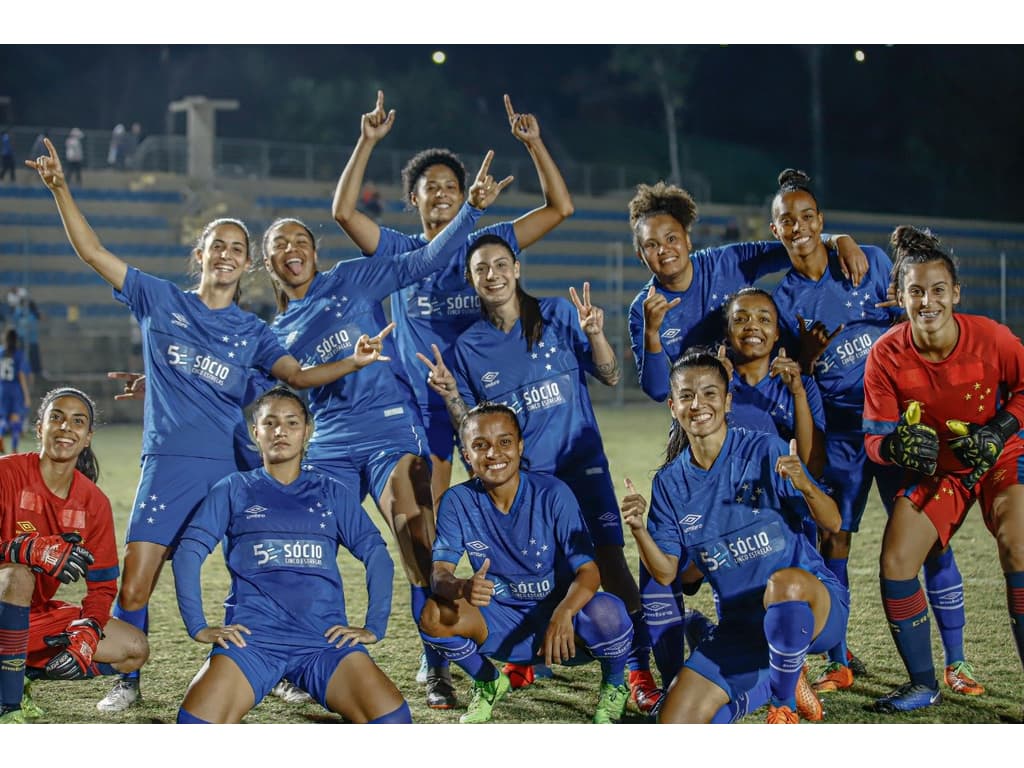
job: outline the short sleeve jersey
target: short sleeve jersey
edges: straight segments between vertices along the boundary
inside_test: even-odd
[[[748,384],[735,370],[730,386],[732,397],[732,408],[728,416],[729,425],[777,435],[785,440],[795,437],[795,416],[793,395],[780,377],[765,376],[762,380],[753,385]],[[825,432],[825,417],[820,394],[812,377],[801,376],[814,426]]]
[[[386,547],[379,532],[360,505],[354,492],[326,475],[306,469],[295,482],[284,486],[261,468],[248,472],[234,473],[215,485],[181,537],[193,540],[211,552],[224,538],[226,564],[231,577],[231,590],[225,602],[225,624],[240,623],[276,643],[306,643],[292,629],[301,630],[302,635],[320,634],[334,624],[348,625],[342,582],[336,559],[339,543],[365,563],[375,547]]]
[[[0,459],[0,539],[7,540],[24,533],[37,533],[44,536],[75,532],[82,536],[82,545],[93,554],[94,560],[85,577],[87,592],[83,602],[84,615],[95,619],[103,626],[109,617],[111,605],[116,594],[119,562],[110,502],[103,492],[83,474],[76,469],[67,498],[60,498],[50,491],[41,475],[39,454],[11,454]],[[53,598],[61,584],[58,579],[38,573],[31,605],[39,608]]]
[[[659,548],[667,554],[694,561],[719,597],[722,617],[743,621],[759,622],[763,616],[762,597],[769,575],[784,567],[801,567],[826,582],[838,584],[808,540],[798,532],[797,518],[806,507],[801,494],[775,472],[775,461],[789,450],[785,442],[771,435],[730,428],[718,459],[708,471],[695,465],[689,448],[654,476],[648,529]]]
[[[121,292],[114,289],[114,298],[128,305],[140,326],[147,388],[144,404],[143,454],[172,455],[230,460],[234,458],[232,434],[242,412],[251,376],[268,375],[274,364],[287,353],[260,318],[234,305],[218,310],[209,309],[193,291],[183,291],[170,282],[129,267]]]
[[[16,349],[11,356],[0,352],[0,392],[16,392],[20,393],[21,389],[19,374],[23,373],[27,376],[31,372],[23,349]]]
[[[444,401],[427,385],[424,366],[416,357],[417,351],[430,355],[431,345],[436,344],[445,359],[458,336],[481,316],[479,297],[465,276],[467,251],[475,240],[485,234],[497,235],[507,242],[516,254],[520,251],[512,222],[501,222],[473,232],[439,272],[429,275],[391,294],[391,317],[397,323],[393,334],[398,363],[397,371],[405,380],[420,408],[445,412]],[[381,226],[379,244],[373,257],[388,256],[421,248],[428,242],[422,234],[410,235]]]
[[[586,373],[594,371],[590,343],[580,327],[576,309],[568,300],[560,298],[539,299],[543,328],[542,338],[528,352],[520,320],[506,333],[482,318],[461,335],[455,345],[452,370],[461,396],[469,408],[483,401],[503,403],[513,409],[519,418],[524,440],[524,455],[532,471],[551,473],[607,466],[597,421],[586,385]]]
[[[564,597],[579,567],[595,558],[593,546],[578,503],[569,487],[555,477],[521,470],[519,486],[512,507],[506,515],[496,508],[479,480],[473,479],[452,487],[443,495],[438,510],[437,529],[432,559],[457,565],[465,552],[473,571],[479,570],[485,559],[491,560],[487,575],[495,584],[494,601],[515,606],[556,603]]]
[[[842,329],[823,352],[815,365],[814,377],[818,384],[825,409],[829,433],[860,432],[863,403],[863,375],[865,362],[872,346],[891,326],[894,318],[901,313],[898,309],[876,308],[875,304],[886,300],[892,264],[885,252],[875,246],[863,246],[869,267],[867,274],[857,288],[842,275],[835,252],[829,252],[828,268],[819,280],[812,280],[791,269],[783,278],[773,292],[778,311],[783,346],[796,350],[799,345],[799,316],[803,318],[808,328],[819,320],[830,333],[843,324]]]
[[[785,269],[790,262],[783,246],[777,242],[763,241],[729,245],[699,250],[690,255],[693,272],[692,282],[685,292],[667,291],[653,276],[643,287],[631,304],[629,311],[629,333],[634,357],[644,391],[655,400],[664,401],[669,392],[668,372],[670,367],[689,347],[697,345],[708,347],[716,345],[723,339],[722,307],[736,291],[765,275]],[[666,313],[660,331],[663,355],[651,356],[644,351],[644,319],[643,304],[651,285],[670,302],[678,298],[681,303]]]
[[[952,353],[944,360],[935,362],[924,359],[914,346],[910,322],[895,326],[872,347],[865,370],[865,398],[863,424],[867,452],[874,461],[882,461],[879,451],[882,438],[894,430],[901,415],[913,399],[923,403],[921,421],[935,429],[939,437],[938,472],[964,474],[970,471],[954,456],[947,443],[953,435],[945,424],[952,418],[981,426],[991,419],[999,409],[1006,408],[1024,426],[1024,345],[1005,325],[985,317],[967,314],[953,314],[953,320],[959,325],[960,337]]]

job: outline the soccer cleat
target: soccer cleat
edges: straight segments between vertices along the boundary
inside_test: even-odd
[[[847,648],[846,655],[847,665],[852,672],[854,677],[862,677],[867,676],[868,672],[865,663],[857,657]]]
[[[490,722],[494,705],[506,695],[511,687],[508,676],[501,671],[498,677],[491,681],[474,681],[472,691],[472,697],[465,714],[460,717],[460,723],[466,723],[477,724]]]
[[[97,703],[96,707],[99,711],[111,713],[122,712],[137,703],[142,698],[139,685],[137,680],[119,679],[107,695]]]
[[[795,694],[798,715],[806,720],[815,722],[823,720],[823,708],[820,700],[808,680],[805,667],[799,677]]]
[[[800,719],[798,714],[785,705],[777,706],[769,705],[769,710],[766,719],[766,724],[799,724]]]
[[[307,692],[285,679],[281,679],[277,685],[271,690],[270,695],[274,696],[289,704],[302,704],[314,701],[313,697]]]
[[[415,677],[416,684],[426,684],[428,675],[428,664],[426,654],[421,652],[419,659],[419,667]]]
[[[941,702],[941,694],[939,690],[922,684],[914,684],[908,682],[884,696],[874,701],[874,710],[881,713],[892,714],[898,712],[905,712],[923,708],[937,704]]]
[[[985,688],[974,679],[974,672],[970,664],[964,661],[958,661],[945,667],[944,680],[948,687],[955,693],[970,696],[978,696],[985,693]]]
[[[617,722],[621,719],[630,696],[630,688],[625,685],[615,685],[603,681],[600,688],[600,695],[593,719],[594,724],[608,724]]]
[[[450,667],[431,668],[428,672],[426,686],[426,698],[428,707],[434,709],[450,709],[456,706],[457,702],[455,691],[450,674]]]
[[[630,696],[641,714],[650,714],[662,697],[664,692],[657,686],[650,670],[633,670],[628,673],[628,685]]]
[[[855,676],[851,668],[838,662],[832,662],[827,665],[822,673],[811,686],[816,693],[827,693],[850,688],[853,684]]]
[[[533,684],[536,678],[535,671],[533,665],[510,663],[505,664],[502,668],[502,673],[509,678],[512,689],[521,689],[529,686]]]
[[[26,717],[33,719],[41,717],[46,713],[34,702],[31,693],[31,682],[26,678],[23,688],[23,695],[21,703],[21,710],[25,713]]]
[[[17,709],[15,710],[8,711],[0,715],[0,724],[24,724],[29,722],[29,718],[23,709]]]

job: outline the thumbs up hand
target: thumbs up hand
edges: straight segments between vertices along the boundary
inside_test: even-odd
[[[806,491],[811,484],[805,473],[804,467],[797,453],[797,442],[794,438],[789,443],[789,450],[787,455],[780,456],[777,460],[775,470],[780,476],[789,480],[793,487],[800,491]]]
[[[463,595],[469,604],[477,607],[481,607],[489,605],[495,590],[494,582],[486,578],[490,565],[490,559],[486,558],[480,568],[473,575],[471,579],[465,580],[464,584]]]

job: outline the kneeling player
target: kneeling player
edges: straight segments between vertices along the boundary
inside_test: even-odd
[[[503,405],[482,402],[463,417],[459,431],[465,457],[476,477],[447,491],[439,504],[431,583],[433,591],[419,622],[424,639],[474,678],[472,699],[461,723],[489,722],[494,704],[508,692],[511,682],[486,657],[523,664],[554,663],[573,665],[599,660],[602,671],[602,683],[594,723],[609,723],[621,718],[629,695],[623,674],[632,639],[632,626],[623,601],[608,593],[597,593],[600,579],[588,530],[572,491],[558,478],[521,471],[522,434],[515,412]],[[455,568],[465,551],[475,572],[469,580],[455,577]]]
[[[43,714],[23,689],[27,669],[30,678],[80,679],[102,674],[128,673],[139,669],[148,657],[148,645],[144,633],[110,616],[119,570],[110,502],[95,484],[99,467],[91,448],[95,409],[89,397],[77,389],[61,388],[47,393],[40,407],[36,429],[40,453],[10,455],[0,459],[0,723],[18,723]],[[86,577],[87,591],[81,606],[53,599],[60,585]]]

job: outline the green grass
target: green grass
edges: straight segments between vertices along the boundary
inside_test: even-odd
[[[1021,717],[1022,672],[1008,626],[1003,579],[993,541],[975,508],[953,542],[964,578],[968,620],[966,631],[966,653],[989,693],[976,699],[945,694],[942,705],[894,719],[903,723],[995,723]],[[151,657],[143,672],[143,703],[119,715],[102,715],[94,707],[112,683],[108,678],[74,683],[39,682],[34,693],[49,723],[173,723],[181,699],[209,649],[189,639],[177,612],[170,569],[166,569],[150,604]],[[827,723],[892,722],[866,710],[873,699],[906,680],[881,610],[877,579],[877,558],[885,516],[874,495],[854,545],[849,569],[853,593],[850,633],[851,648],[868,665],[869,677],[857,681],[852,690],[830,695],[824,700]],[[669,415],[665,406],[642,405],[616,410],[601,408],[598,413],[616,487],[622,491],[622,477],[629,476],[645,496],[664,447]],[[513,694],[495,709],[495,723],[589,723],[597,698],[599,671],[594,664],[571,669],[556,666],[555,677]],[[371,649],[372,656],[406,695],[417,723],[455,723],[463,710],[435,711],[425,707],[422,688],[414,682],[420,646],[409,612],[409,592],[400,567],[396,567],[394,606],[387,637]],[[120,540],[138,479],[139,427],[111,426],[98,430],[94,443],[102,468],[101,486],[112,501]],[[245,718],[250,723],[336,722],[341,719],[313,704],[293,706],[268,697]],[[205,608],[210,620],[219,623],[228,580],[219,551],[209,558],[203,572]],[[346,551],[340,556],[350,619],[358,621],[366,608],[363,569]],[[689,604],[713,616],[710,592],[706,587]],[[462,706],[468,701],[469,679],[452,667]],[[943,661],[937,631],[933,631],[933,654],[940,669]],[[62,589],[64,599],[78,599],[80,584]],[[636,563],[635,547],[627,533],[628,562]],[[645,719],[629,710],[624,722],[639,723]],[[397,555],[388,532],[383,532],[395,559]],[[749,723],[763,721],[762,712],[747,719]],[[372,518],[381,525],[380,515],[370,507]]]

